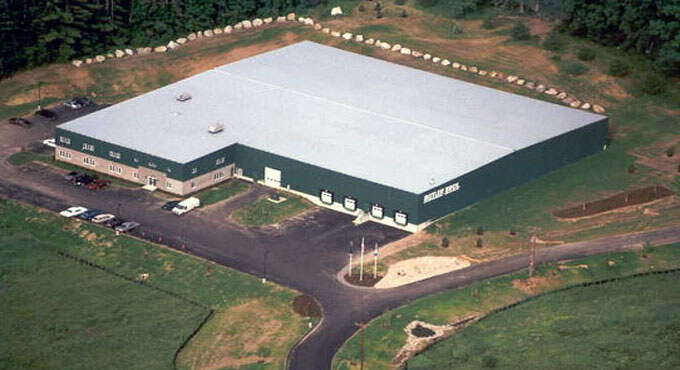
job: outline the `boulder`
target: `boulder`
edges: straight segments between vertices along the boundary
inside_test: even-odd
[[[223,31],[224,31],[225,34],[231,34],[233,31],[233,27],[230,25],[229,25],[225,27]]]
[[[571,108],[577,108],[583,103],[578,100],[575,100],[569,104]]]
[[[342,38],[349,41],[350,40],[352,39],[353,34],[351,33],[344,33],[343,35],[342,33]]]
[[[237,23],[233,26],[234,31],[235,30],[239,30],[243,29],[243,26],[241,22]]]
[[[210,37],[214,36],[214,34],[212,30],[206,30],[202,32],[205,37]]]
[[[389,43],[385,42],[381,42],[380,45],[381,48],[385,50],[389,50],[391,49],[391,45]]]
[[[586,110],[587,110],[591,108],[591,104],[586,102],[582,104],[580,108]]]
[[[376,42],[375,41],[373,38],[369,38],[364,41],[365,44],[372,45]]]
[[[322,32],[328,34],[330,33],[330,29],[326,27],[327,28],[324,28],[323,27]]]
[[[546,86],[542,84],[538,84],[540,85],[536,86],[535,90],[540,93],[544,92],[546,90]]]
[[[187,41],[187,39],[185,38],[178,38],[176,41],[175,39],[176,43],[177,43],[181,45],[185,44]]]
[[[143,47],[141,48],[137,48],[136,50],[138,55],[147,55],[151,53],[152,52],[152,48],[148,47]]]
[[[322,25],[318,23],[314,25],[314,30],[320,30],[322,29]]]
[[[283,16],[278,16],[276,20],[278,22],[285,22],[286,20],[287,19]]]
[[[338,7],[333,7],[330,12],[331,16],[336,16],[344,14],[340,6],[336,6]]]
[[[460,68],[460,70],[464,71],[468,71],[468,67],[465,65],[461,65]]]
[[[531,89],[535,89],[535,83],[533,82],[527,82],[525,85],[525,87]]]
[[[294,13],[289,13],[288,15],[287,13],[286,20],[290,21],[294,21],[296,18],[296,14]]]
[[[441,58],[439,57],[433,57],[432,60],[433,63],[439,63],[441,60]]]
[[[402,47],[401,46],[400,44],[396,44],[392,46],[391,50],[394,51],[400,51]]]
[[[487,71],[483,70],[480,70],[478,73],[478,75],[482,76],[486,76],[487,75]]]
[[[430,60],[432,58],[431,54],[430,54],[427,53],[423,55],[423,59],[426,60]]]
[[[253,26],[255,27],[259,27],[263,25],[264,23],[264,21],[263,20],[259,18],[255,18],[252,22]]]
[[[521,86],[525,84],[525,80],[523,79],[518,79],[516,82],[517,85]]]
[[[468,71],[472,73],[478,73],[479,70],[478,69],[476,66],[471,66],[473,67],[470,67]]]
[[[125,52],[128,56],[132,56],[134,55],[134,51],[132,49],[128,48],[127,48],[124,50]]]
[[[595,113],[601,113],[599,114],[605,113],[605,108],[599,105],[594,105],[593,104],[592,109]]]
[[[154,52],[159,53],[165,53],[167,51],[167,47],[165,46],[158,46],[153,49]]]
[[[263,19],[264,24],[269,24],[273,22],[273,18],[272,17],[268,17]]]
[[[212,30],[215,35],[218,35],[223,33],[223,29],[221,28],[216,28]]]
[[[443,66],[447,66],[451,64],[451,63],[448,59],[444,59],[441,61],[441,65]]]
[[[306,20],[306,18],[304,17],[298,17],[297,21],[300,23],[303,23],[303,25]]]
[[[364,40],[364,36],[362,35],[356,35],[355,37],[355,41],[358,42],[363,42]]]
[[[341,33],[338,31],[331,31],[331,33],[330,33],[332,37],[341,37]]]
[[[252,22],[249,20],[245,20],[240,23],[242,24],[244,29],[249,29],[253,27]]]
[[[125,56],[125,52],[122,50],[119,49],[115,50],[114,54],[116,58],[121,58]]]
[[[460,63],[458,62],[453,62],[452,65],[453,68],[458,69],[461,67]]]
[[[423,56],[423,53],[419,51],[412,51],[411,55],[414,57],[419,58]]]
[[[508,76],[506,80],[508,83],[512,83],[518,80],[518,77],[513,75],[509,75],[511,76]]]
[[[86,64],[91,64],[93,63],[93,59],[91,58],[86,58],[85,61]]]
[[[191,34],[187,35],[187,39],[190,41],[192,41],[196,40],[197,36],[196,33],[189,33]]]
[[[169,49],[173,49],[173,50],[179,47],[180,47],[180,45],[174,41],[170,41],[167,45],[168,50]]]
[[[71,63],[76,67],[80,67],[83,63],[83,61],[81,60],[73,60]]]
[[[94,58],[96,62],[100,63],[104,62],[106,58],[102,55],[96,55],[98,56],[94,56],[96,57]]]
[[[312,18],[308,18],[306,19],[305,19],[304,23],[305,25],[309,25],[310,26],[315,24],[314,20]]]
[[[380,39],[376,39],[375,44],[374,42],[375,47],[381,47],[382,41]]]
[[[558,92],[557,90],[553,88],[550,88],[544,92],[546,94],[552,96],[554,96],[558,94]]]
[[[198,31],[196,34],[198,39],[203,38],[204,34],[203,36],[203,31]]]
[[[106,56],[107,58],[111,59],[115,57],[113,53],[107,53]]]
[[[408,48],[402,48],[400,51],[401,54],[405,55],[409,55],[411,54],[411,50]]]
[[[562,100],[563,103],[568,105],[575,101],[576,100],[570,97],[568,97]]]
[[[556,95],[558,96],[555,96],[559,99],[564,99],[568,97],[566,96],[568,96],[566,92],[562,92]]]
[[[498,72],[497,71],[493,71],[488,75],[492,78],[495,78],[498,74]]]

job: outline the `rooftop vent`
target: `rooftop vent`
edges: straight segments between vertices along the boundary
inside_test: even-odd
[[[192,98],[191,94],[187,92],[184,92],[177,95],[176,98],[177,101],[184,102],[191,99]]]
[[[208,129],[208,132],[212,134],[216,134],[224,130],[224,125],[221,123],[215,123],[217,124],[210,125]]]

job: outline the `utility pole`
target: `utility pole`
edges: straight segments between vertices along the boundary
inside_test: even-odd
[[[350,240],[349,255],[349,277],[353,276],[352,275],[352,267],[353,249],[353,241]]]
[[[374,279],[378,278],[377,277],[377,264],[379,251],[378,250],[378,245],[376,242],[374,252]]]
[[[529,272],[529,276],[530,278],[534,276],[535,272],[536,247],[535,239],[536,237],[537,236],[533,235],[530,241],[530,245],[531,249],[530,253]]]
[[[362,237],[361,249],[360,258],[360,276],[359,280],[362,281],[363,281],[363,270],[364,254],[365,246],[364,242],[364,238]]]
[[[38,81],[38,110],[41,110],[41,86],[42,82],[40,81]]]
[[[360,370],[364,370],[364,343],[365,345],[364,336],[364,330],[367,325],[359,322],[358,322],[354,324],[359,327],[360,333]]]
[[[268,250],[266,250],[264,251],[263,262],[263,266],[262,283],[265,284],[266,282],[266,275],[267,277],[266,264],[267,260]]]

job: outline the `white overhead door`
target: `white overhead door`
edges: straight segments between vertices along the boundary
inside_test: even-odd
[[[265,167],[264,172],[264,177],[265,185],[275,187],[280,187],[281,185],[281,172],[280,170],[272,169],[274,168]]]

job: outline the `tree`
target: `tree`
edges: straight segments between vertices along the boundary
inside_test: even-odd
[[[513,39],[520,40],[526,40],[530,39],[531,36],[527,27],[524,22],[516,22],[514,26],[512,27],[511,31],[511,35]]]
[[[596,55],[594,50],[590,48],[584,47],[580,47],[582,48],[579,48],[576,54],[577,58],[584,61],[590,61],[594,59]]]
[[[619,59],[614,59],[610,64],[608,69],[608,73],[613,76],[617,77],[621,77],[626,76],[629,72],[629,68],[628,64],[623,61]]]
[[[450,247],[449,246],[449,239],[447,237],[443,237],[441,241],[441,247],[446,248]]]

